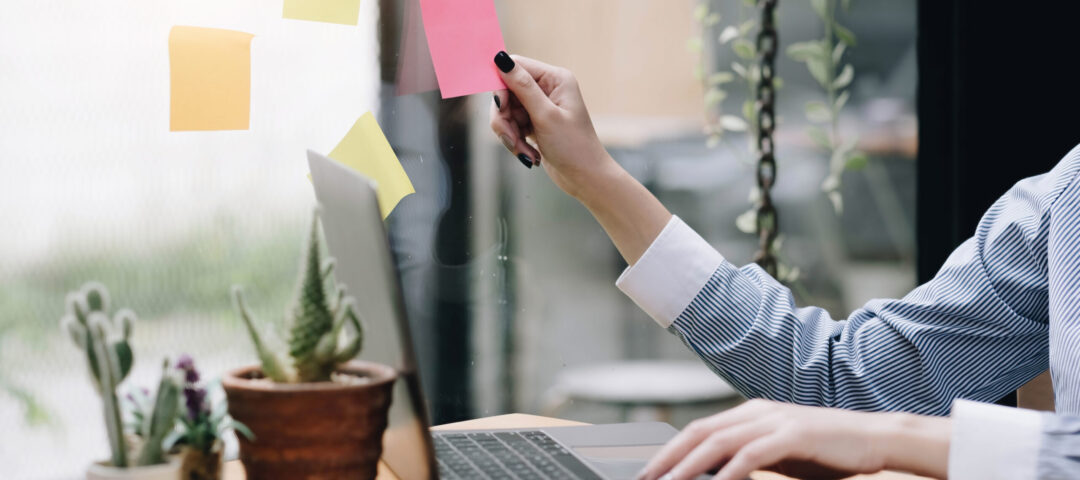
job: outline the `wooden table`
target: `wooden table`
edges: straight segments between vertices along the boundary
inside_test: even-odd
[[[449,424],[433,427],[432,430],[459,430],[482,429],[515,428],[539,428],[563,426],[574,426],[587,425],[580,422],[523,414],[509,414]],[[850,480],[917,480],[926,478],[912,475],[892,472],[882,472],[877,474],[853,476]],[[226,462],[223,480],[244,480],[245,476],[242,465],[237,461]],[[790,480],[789,477],[769,472],[756,472],[750,477],[754,480]],[[380,462],[377,480],[400,480],[384,464]]]

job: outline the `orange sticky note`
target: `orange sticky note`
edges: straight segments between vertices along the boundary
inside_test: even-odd
[[[284,0],[283,9],[283,18],[324,22],[357,26],[361,0]]]
[[[329,157],[361,173],[374,181],[376,185],[376,195],[384,220],[405,196],[415,192],[410,180],[372,113],[368,112],[358,119],[346,135],[330,153]]]
[[[169,39],[171,97],[170,131],[244,130],[249,129],[251,61],[250,48],[253,35],[248,33],[221,29],[186,26],[174,26],[170,32]]]

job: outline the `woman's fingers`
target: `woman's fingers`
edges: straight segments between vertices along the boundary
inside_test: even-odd
[[[750,442],[741,448],[714,478],[718,480],[742,480],[749,476],[752,471],[764,468],[777,463],[785,459],[799,458],[803,455],[799,450],[800,442],[791,435],[787,435],[781,430]]]
[[[674,479],[691,479],[719,465],[724,461],[732,457],[745,445],[764,435],[771,433],[774,422],[765,419],[740,424],[713,432],[676,465],[669,472]]]
[[[547,95],[540,87],[531,73],[524,68],[518,68],[516,62],[505,51],[501,51],[495,56],[494,61],[499,70],[501,75],[509,90],[513,93],[532,116],[544,115],[549,111],[556,108]]]
[[[493,92],[493,102],[495,106],[497,111],[502,112],[510,103],[510,92],[507,90],[498,90]]]
[[[491,128],[505,148],[513,154],[526,168],[531,168],[539,162],[540,154],[524,140],[530,131],[521,128],[516,122],[512,120],[508,112],[499,112],[497,106],[493,104],[491,108]]]
[[[765,402],[752,400],[730,410],[692,422],[662,448],[649,462],[639,475],[640,479],[654,480],[671,470],[678,462],[692,451],[715,431],[740,423],[756,419],[759,413],[769,405]]]

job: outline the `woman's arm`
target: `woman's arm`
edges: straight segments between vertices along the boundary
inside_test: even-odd
[[[959,248],[934,279],[900,300],[874,300],[845,320],[834,320],[823,308],[797,308],[789,290],[752,264],[741,268],[732,265],[680,220],[671,217],[655,198],[618,168],[597,138],[573,76],[566,70],[503,54],[496,60],[513,95],[497,91],[491,126],[512,152],[529,158],[529,165],[541,165],[557,185],[592,210],[631,266],[616,283],[639,305],[745,395],[804,404],[875,410],[899,410],[942,415],[955,397],[993,401],[1047,368],[1048,319],[1046,314],[1045,227],[1049,202],[1065,168],[1019,184],[988,211],[976,235]],[[539,153],[524,140],[534,138]]]

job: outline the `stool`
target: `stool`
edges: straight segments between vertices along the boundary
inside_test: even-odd
[[[544,415],[556,417],[559,411],[572,401],[584,401],[612,405],[621,409],[623,421],[661,421],[670,423],[672,407],[717,403],[736,402],[742,398],[728,383],[699,362],[647,360],[606,363],[566,369],[556,377],[555,384],[546,392],[542,407]]]

